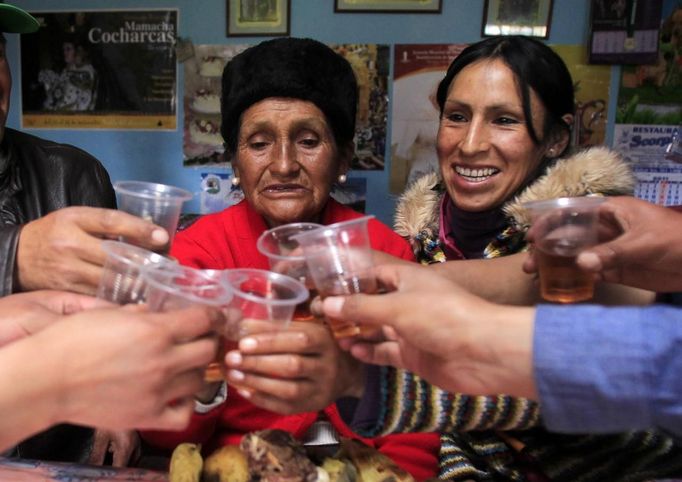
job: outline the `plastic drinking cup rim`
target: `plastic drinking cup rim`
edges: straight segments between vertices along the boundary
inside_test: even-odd
[[[223,306],[229,303],[234,296],[234,291],[231,285],[219,278],[208,275],[199,269],[178,265],[177,269],[173,273],[180,274],[186,272],[190,272],[211,283],[219,285],[225,289],[225,295],[213,299],[200,297],[189,291],[181,291],[177,289],[179,285],[156,279],[156,276],[160,276],[159,271],[147,270],[143,270],[143,276],[148,285],[156,289],[179,296],[193,302],[200,304],[207,304],[213,306]]]
[[[523,207],[528,210],[531,215],[539,215],[554,210],[569,208],[585,209],[596,208],[607,200],[607,198],[602,196],[583,196],[581,197],[563,197],[554,199],[546,200],[533,201],[522,203]]]
[[[350,225],[368,221],[374,218],[374,215],[367,215],[361,217],[324,226],[323,229],[313,230],[292,236],[292,239],[298,240],[300,244],[304,244],[308,239],[312,239],[314,237],[323,237],[327,238],[332,236],[337,232]]]
[[[136,266],[141,269],[148,265],[168,264],[170,266],[178,264],[172,259],[160,254],[125,242],[112,240],[103,240],[102,247],[108,256],[112,256],[118,261],[130,266]],[[121,252],[124,250],[129,253],[133,253],[141,258],[149,259],[152,263],[144,264],[138,263],[132,258]]]
[[[114,189],[117,193],[147,199],[161,199],[168,200],[172,199],[181,202],[187,201],[193,197],[193,194],[184,189],[173,186],[157,183],[141,181],[118,181],[113,184]]]
[[[305,301],[309,296],[308,290],[304,284],[289,276],[267,270],[252,268],[239,268],[225,270],[225,279],[230,285],[234,293],[240,297],[252,302],[261,303],[265,300],[269,304],[273,306],[286,306],[291,305],[295,306]],[[282,284],[297,295],[293,298],[284,300],[282,299],[268,299],[242,291],[239,287],[234,286],[233,282],[240,282],[248,279],[250,275],[265,276],[271,280]]]
[[[325,226],[317,223],[305,222],[299,222],[297,223],[291,223],[279,226],[265,231],[259,237],[256,244],[258,251],[269,258],[280,261],[305,261],[305,255],[282,255],[268,251],[265,245],[267,237],[272,233],[285,228],[293,228],[301,226],[309,226],[312,228],[298,233],[301,234],[316,230],[316,229],[325,227]],[[291,237],[293,240],[298,234]]]

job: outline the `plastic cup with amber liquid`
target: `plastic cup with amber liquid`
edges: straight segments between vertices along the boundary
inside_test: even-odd
[[[534,246],[537,262],[541,296],[544,300],[557,303],[573,303],[590,300],[593,296],[595,283],[593,275],[580,269],[576,262],[577,257],[581,251],[598,243],[598,208],[605,201],[604,197],[586,196],[588,197],[568,197],[524,203],[523,207],[529,211],[535,233]]]
[[[283,274],[293,278],[305,285],[309,293],[309,298],[297,306],[292,317],[293,321],[305,321],[312,322],[320,320],[311,313],[310,306],[311,301],[317,296],[317,290],[310,275],[302,249],[294,237],[300,234],[321,228],[322,225],[314,223],[290,223],[273,228],[264,232],[257,240],[257,249],[268,259],[270,270],[274,272]]]
[[[226,311],[231,304],[234,296],[232,288],[224,276],[223,271],[213,270],[204,270],[183,266],[177,266],[172,269],[165,270],[149,269],[144,270],[142,275],[146,285],[146,301],[150,311],[163,312],[191,307],[197,305],[212,307]],[[224,358],[229,346],[232,327],[239,321],[238,314],[230,315],[224,325],[214,327],[215,331],[219,338],[219,346],[217,354],[211,363],[205,368],[204,377],[205,382],[219,382],[225,379],[225,369]]]
[[[308,269],[318,293],[324,300],[327,296],[377,292],[377,282],[373,272],[373,259],[368,230],[368,222],[374,216],[366,216],[355,219],[330,225],[295,236],[303,251]],[[376,328],[365,327],[352,321],[332,318],[327,318],[327,322],[335,338],[370,334],[376,331]]]

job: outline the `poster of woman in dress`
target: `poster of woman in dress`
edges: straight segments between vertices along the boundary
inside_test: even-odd
[[[36,33],[21,35],[22,126],[32,128],[106,128],[171,130],[176,128],[176,64],[175,47],[177,27],[177,10],[151,10],[99,11],[32,12],[42,26]]]

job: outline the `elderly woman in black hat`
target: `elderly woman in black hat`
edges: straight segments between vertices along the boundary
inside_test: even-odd
[[[237,55],[225,67],[222,79],[222,131],[227,157],[232,163],[235,175],[244,192],[244,201],[221,212],[205,216],[176,236],[170,253],[183,264],[208,269],[249,268],[268,269],[268,261],[256,248],[257,237],[269,228],[295,222],[335,223],[363,216],[335,201],[329,195],[334,182],[344,182],[354,150],[353,142],[358,94],[357,82],[349,63],[327,46],[310,39],[282,38],[261,43]],[[258,391],[233,390],[225,403],[224,389],[207,391],[209,405],[199,404],[197,415],[187,431],[170,433],[144,433],[144,439],[153,446],[171,450],[181,441],[201,442],[207,452],[222,445],[239,443],[243,435],[251,431],[273,428],[283,429],[312,445],[334,443],[339,436],[357,437],[347,424],[352,408],[337,400],[356,394],[364,388],[365,368],[339,349],[328,329],[319,323],[293,322],[287,332],[277,334],[277,348],[270,357],[238,355],[241,369],[229,371],[228,381],[256,387]],[[403,434],[363,440],[388,456],[419,480],[436,475],[439,442],[437,434]],[[408,243],[378,221],[370,220],[369,229],[372,248],[408,260],[414,259]],[[291,416],[276,413],[292,413],[294,408],[312,411]],[[296,367],[297,376],[287,375],[287,367]]]

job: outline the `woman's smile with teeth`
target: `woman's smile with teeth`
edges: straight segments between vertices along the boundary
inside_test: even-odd
[[[465,167],[455,166],[455,171],[456,173],[470,181],[481,182],[487,179],[491,176],[499,172],[499,169],[491,168],[484,168],[474,169]]]

